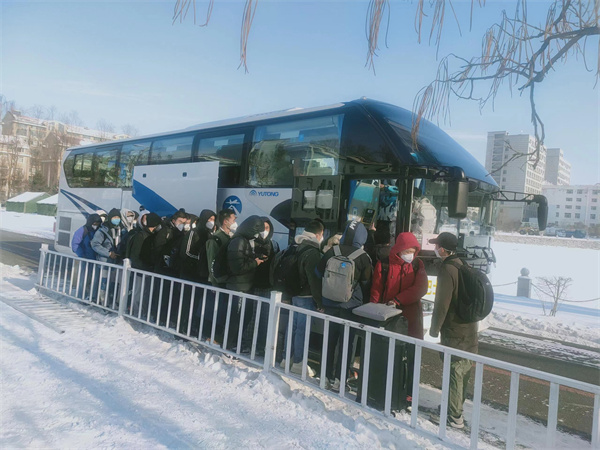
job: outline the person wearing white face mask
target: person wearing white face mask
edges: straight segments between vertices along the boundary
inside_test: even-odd
[[[198,217],[194,216],[194,220],[190,226],[190,230],[184,233],[179,252],[181,259],[179,276],[184,279],[203,283],[207,283],[209,278],[209,267],[207,262],[206,247],[206,243],[211,235],[212,225],[209,230],[207,223],[214,224],[215,214],[212,210],[204,209]]]
[[[229,242],[237,229],[236,216],[234,211],[230,209],[225,209],[218,212],[217,222],[219,226],[218,230],[210,236],[205,245],[206,247],[206,254],[209,271],[209,281],[213,286],[224,287],[224,284],[215,278],[211,270],[212,268],[213,262],[220,248],[224,245],[228,245]]]
[[[463,262],[456,254],[458,241],[456,236],[446,231],[428,242],[435,244],[435,253],[443,262],[438,272],[435,302],[429,334],[433,337],[437,337],[441,333],[441,344],[446,346],[473,353],[478,353],[477,322],[465,323],[457,315],[456,311],[458,300],[459,272]],[[450,367],[450,378],[447,423],[454,428],[464,428],[463,407],[472,364],[468,359],[452,357]],[[431,414],[431,420],[439,423],[439,414]]]
[[[257,267],[254,276],[252,293],[257,296],[266,297],[270,297],[270,291],[272,287],[270,283],[270,269],[273,258],[279,251],[279,246],[277,242],[272,240],[274,231],[272,223],[268,217],[263,216],[264,229],[254,241],[254,250],[255,256],[264,262]],[[263,305],[260,312],[258,333],[257,338],[257,353],[262,356],[266,342],[266,335],[269,309],[267,305]],[[242,343],[242,348],[247,349],[251,347],[255,321],[256,321],[257,304],[254,302],[252,316],[249,323],[245,328]]]
[[[391,249],[388,257],[377,262],[373,276],[371,291],[371,303],[386,303],[402,310],[402,316],[407,322],[398,324],[394,331],[419,339],[423,339],[423,316],[421,299],[428,291],[428,279],[423,262],[416,258],[421,248],[419,243],[413,233],[403,232],[397,236],[395,244]],[[412,362],[414,358],[414,345],[407,347],[408,371],[406,380],[407,392],[407,404],[411,406],[412,398]]]

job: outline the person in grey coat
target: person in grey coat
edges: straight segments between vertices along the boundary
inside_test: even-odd
[[[119,256],[116,251],[116,249],[120,243],[121,233],[121,214],[120,210],[113,208],[109,213],[105,222],[95,234],[91,244],[92,249],[97,253],[97,260],[104,262],[117,263]]]

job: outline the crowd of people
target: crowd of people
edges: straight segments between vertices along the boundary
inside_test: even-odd
[[[306,224],[301,233],[297,232],[287,249],[280,249],[273,237],[274,227],[268,217],[250,216],[238,225],[235,212],[229,208],[219,211],[203,210],[196,216],[182,209],[165,218],[141,208],[140,212],[124,209],[101,210],[89,215],[86,224],[75,232],[72,239],[72,250],[81,258],[119,264],[128,257],[132,268],[268,298],[270,290],[283,291],[283,301],[300,308],[354,321],[359,319],[352,310],[369,303],[387,304],[401,311],[392,330],[423,340],[423,313],[421,299],[428,291],[428,280],[423,261],[418,256],[422,246],[411,232],[401,232],[392,240],[389,223],[383,222],[368,228],[357,220],[349,221],[342,231],[324,242],[325,226],[319,218]],[[457,238],[451,233],[442,233],[434,240],[436,256],[443,260],[438,275],[437,290],[430,334],[436,338],[440,333],[442,345],[477,353],[477,324],[462,323],[455,313],[458,294],[458,272],[462,261],[456,256]],[[169,317],[168,301],[159,302],[160,296],[170,292],[171,318],[176,317],[178,308],[182,329],[188,327],[197,332],[201,315],[212,325],[216,302],[224,301],[207,289],[201,311],[190,311],[191,287],[166,281],[161,293],[137,272],[132,282],[137,286],[137,296],[131,298],[134,310],[147,317]],[[242,298],[234,297],[227,340],[229,347],[237,351],[238,329],[242,330],[241,353],[249,352],[257,321],[256,354],[264,353],[269,305],[263,304],[258,314],[257,302],[248,302],[242,315]],[[285,359],[287,317],[281,317],[276,358],[283,368],[288,364],[292,373],[302,374],[307,315],[294,313],[290,361]],[[451,364],[448,424],[457,428],[463,428],[462,410],[472,362],[461,358],[453,358]],[[352,348],[342,356],[344,327],[330,321],[326,367],[327,387],[339,391],[343,359],[350,361]],[[224,339],[226,305],[218,305],[216,317],[216,340]],[[98,274],[99,284],[87,288],[87,296],[106,295],[108,279]],[[407,382],[407,401],[410,406],[412,383],[410,372]],[[316,375],[311,365],[306,365],[307,375],[312,378]],[[352,365],[348,363],[346,379],[353,379]],[[414,349],[407,364],[411,373]],[[351,328],[350,343],[356,332]],[[186,300],[179,306],[179,297]]]

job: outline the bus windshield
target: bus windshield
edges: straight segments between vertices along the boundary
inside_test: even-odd
[[[450,218],[448,214],[448,184],[443,181],[417,179],[414,184],[411,218],[411,230],[418,238],[422,238],[426,235],[434,235],[443,232],[449,232],[457,235],[462,234],[470,236],[489,235],[493,233],[492,226],[494,215],[489,209],[494,207],[489,195],[479,189],[469,193],[467,216],[463,219]]]

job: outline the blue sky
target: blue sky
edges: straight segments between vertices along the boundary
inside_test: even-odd
[[[0,92],[22,107],[55,105],[61,113],[76,110],[87,126],[93,128],[101,118],[119,126],[130,122],[144,134],[180,129],[198,123],[294,107],[309,107],[350,100],[365,96],[412,109],[415,94],[436,76],[436,47],[427,43],[428,25],[421,45],[414,30],[415,2],[392,1],[387,48],[382,33],[375,75],[365,67],[367,48],[365,33],[366,1],[342,1],[296,2],[259,0],[248,46],[248,75],[239,66],[240,27],[244,1],[217,1],[208,28],[194,26],[191,14],[183,24],[171,22],[175,1],[1,1],[0,6],[1,21]],[[573,59],[550,75],[538,89],[538,108],[546,127],[546,146],[562,148],[572,165],[572,184],[600,183],[600,135],[599,92],[594,74],[586,71],[583,61]],[[503,87],[492,109],[491,104],[480,113],[477,103],[456,100],[451,102],[451,123],[439,124],[482,162],[485,156],[486,132],[506,129],[510,134],[532,133],[528,100]],[[514,1],[488,2],[486,7],[475,11],[472,31],[467,30],[470,1],[454,2],[461,20],[462,38],[453,20],[448,16],[439,56],[452,52],[469,57],[480,51],[482,32],[499,18],[502,7],[513,13]],[[549,1],[530,1],[530,16],[543,17]],[[589,66],[594,67],[598,39],[591,41]],[[207,3],[198,1],[198,23],[203,21]]]

